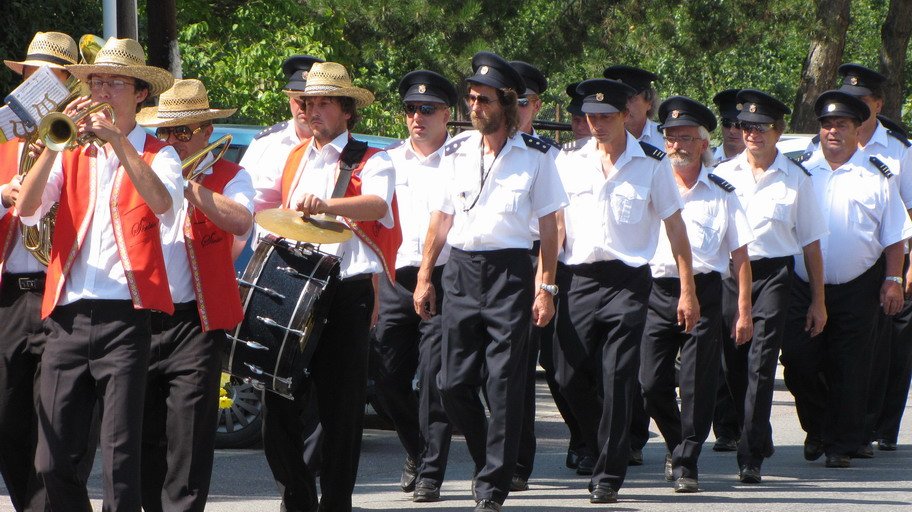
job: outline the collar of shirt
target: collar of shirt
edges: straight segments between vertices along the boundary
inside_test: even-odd
[[[635,158],[647,158],[638,140],[630,132],[626,132],[627,145],[623,153],[617,157],[614,166],[618,171],[625,165]],[[581,156],[588,161],[592,161],[597,163],[596,167],[602,172],[600,162],[601,154],[598,148],[598,142],[594,137],[590,137],[586,142],[583,148],[580,149]],[[606,179],[611,179],[613,174]]]
[[[405,144],[405,155],[407,159],[417,159],[421,165],[429,165],[439,161],[444,154],[446,145],[452,140],[448,132],[442,145],[434,152],[424,157],[420,155],[415,151],[410,137]]]
[[[316,146],[316,141],[314,138],[308,146],[303,159],[307,160],[318,154],[323,154],[325,163],[330,163],[328,159],[324,157],[329,155],[325,152],[328,150],[335,153],[336,157],[341,156],[342,151],[349,140],[349,133],[347,130],[319,149]]]
[[[144,149],[147,132],[137,123],[131,131],[127,135],[127,139],[136,151],[138,153],[142,155]],[[105,143],[103,150],[98,153],[111,167],[112,169],[116,169],[120,164],[119,159],[114,151],[110,148],[110,144]]]
[[[825,173],[829,173],[850,171],[856,168],[860,168],[880,174],[877,170],[871,170],[866,162],[865,153],[861,150],[856,150],[850,158],[850,159],[835,169],[831,168],[829,163],[824,156],[822,150],[818,149],[809,160],[805,163],[805,167],[810,171],[815,169]]]
[[[777,150],[776,156],[765,172],[771,172],[780,171],[787,175],[790,173],[790,159],[780,151]],[[746,150],[732,158],[739,170],[751,171],[751,165],[748,159],[748,151]]]
[[[867,145],[862,149],[867,149],[874,145],[879,145],[885,148],[889,146],[889,136],[885,127],[878,121],[875,129],[870,140],[869,140]]]
[[[304,141],[298,136],[295,125],[295,118],[288,119],[288,124],[283,131],[283,137],[297,144]]]

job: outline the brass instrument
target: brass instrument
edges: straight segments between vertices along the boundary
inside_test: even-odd
[[[79,136],[76,125],[84,120],[87,116],[97,112],[103,111],[107,112],[113,123],[115,120],[113,108],[107,103],[94,104],[79,112],[71,118],[62,112],[53,112],[41,119],[37,133],[40,140],[50,149],[58,152],[93,143],[103,146],[104,142],[90,132]]]
[[[185,180],[190,181],[194,180],[220,160],[225,154],[229,148],[232,138],[232,134],[226,134],[188,157],[182,161],[182,170]],[[221,146],[221,148],[214,156],[213,160],[206,165],[196,169],[197,164],[206,154]]]

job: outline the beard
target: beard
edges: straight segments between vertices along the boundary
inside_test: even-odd
[[[691,165],[695,160],[695,154],[678,150],[672,153],[668,153],[668,157],[671,162],[673,166],[680,167],[685,167]]]
[[[474,129],[475,129],[485,135],[493,133],[500,129],[503,125],[504,121],[504,113],[501,111],[487,113],[482,116],[478,116],[475,112],[471,112],[470,117]]]

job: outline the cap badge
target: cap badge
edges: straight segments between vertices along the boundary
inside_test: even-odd
[[[837,108],[837,104],[833,103],[830,103],[827,107],[827,111],[830,112],[832,112],[836,110]]]
[[[420,94],[424,94],[426,91],[426,85],[422,84],[418,85],[418,91]]]
[[[489,70],[489,67],[487,66],[483,66],[479,69],[479,73],[483,75],[487,74]]]
[[[673,110],[671,113],[672,118],[676,118],[675,119],[679,118],[680,114],[680,111],[678,110]]]
[[[749,107],[749,112],[751,113],[755,113],[757,109],[757,108],[756,104],[751,104]]]
[[[602,102],[604,99],[604,94],[601,92],[597,92],[599,93],[596,93],[595,97],[597,101]]]
[[[740,111],[743,110],[743,104],[741,103],[737,103],[736,106],[736,110]]]
[[[301,71],[301,79],[306,81],[309,72],[308,70],[305,70]]]
[[[858,85],[858,77],[852,76],[849,81],[850,81],[850,84],[854,86],[854,85]]]

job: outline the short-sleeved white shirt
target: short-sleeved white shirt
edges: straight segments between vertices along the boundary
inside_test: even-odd
[[[569,198],[569,204],[564,211],[566,238],[561,260],[569,265],[621,259],[628,266],[643,266],[654,256],[661,222],[683,207],[670,164],[664,156],[659,160],[645,153],[637,140],[628,131],[626,151],[617,158],[614,171],[606,178],[602,168],[601,158],[596,139],[592,138],[576,149],[562,151],[557,160],[559,174]]]
[[[638,140],[638,141],[647,143],[659,149],[663,149],[665,144],[663,134],[658,130],[659,124],[654,121],[647,119],[642,133]]]

